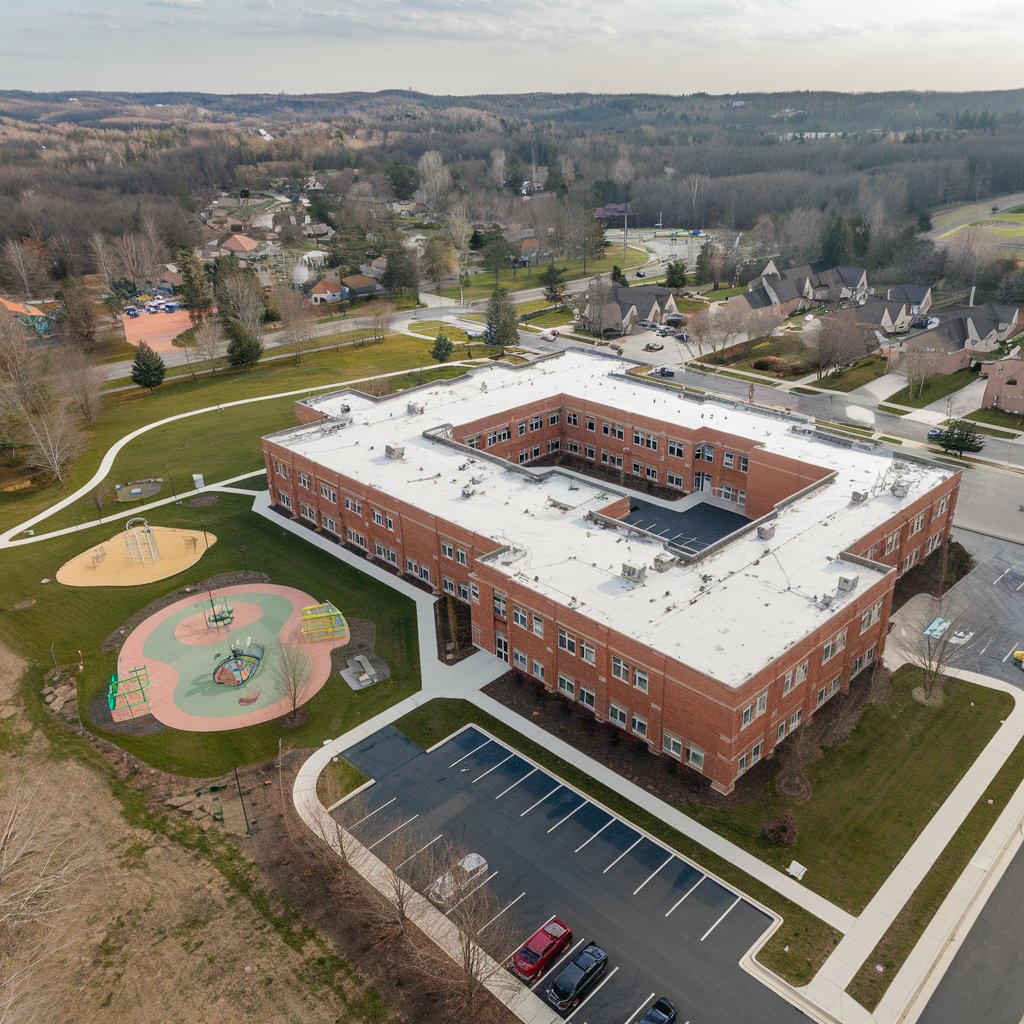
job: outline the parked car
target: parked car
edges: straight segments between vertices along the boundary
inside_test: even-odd
[[[649,342],[643,346],[643,351],[654,352],[661,351],[664,349],[664,345],[659,343]]]
[[[662,366],[664,367],[659,368],[658,373],[661,377],[665,378],[669,378],[674,377],[674,372],[672,369]]]
[[[659,325],[655,322],[650,320],[637,320],[637,326],[646,329],[656,329]]]
[[[443,905],[450,903],[471,887],[474,882],[486,875],[488,868],[486,860],[478,853],[470,853],[461,858],[457,864],[437,878],[428,889],[428,896],[433,902]]]
[[[641,270],[637,270],[635,275],[637,279],[642,279],[646,277],[645,271]]]
[[[558,918],[553,918],[535,933],[513,957],[511,966],[512,972],[525,981],[531,981],[542,976],[572,942],[572,930]]]
[[[639,1024],[671,1024],[677,1019],[677,1009],[667,998],[661,997],[651,1006],[641,1020]]]
[[[679,332],[674,335],[675,339],[680,341],[685,342],[689,341],[689,335],[684,332]]]
[[[571,1010],[579,1004],[584,996],[597,982],[608,968],[608,958],[606,952],[594,943],[590,942],[576,954],[546,990],[546,999],[558,1010],[564,1012]]]
[[[927,440],[938,440],[942,438],[946,431],[942,428],[936,427],[928,430],[927,435]]]

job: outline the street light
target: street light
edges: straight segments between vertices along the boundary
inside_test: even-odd
[[[200,527],[204,535],[205,549],[208,553],[209,547],[209,542],[207,533],[204,522],[201,518],[199,521]]]
[[[247,559],[246,561],[247,547],[244,545],[238,547],[241,554],[243,562],[243,570],[246,574],[248,572],[247,567]]]
[[[1004,467],[1004,473],[1008,471],[1011,462],[1013,446],[1019,436],[1015,435],[1009,441],[1008,453],[1006,463]]]

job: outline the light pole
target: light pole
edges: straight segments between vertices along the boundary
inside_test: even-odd
[[[1019,436],[1014,435],[1009,442],[1008,453],[1006,463],[1004,467],[1004,475],[1008,470],[1011,462],[1013,446]]]
[[[204,520],[200,519],[199,523],[204,536],[205,549],[207,553],[209,549],[209,544],[207,532],[205,527]]]
[[[246,561],[247,547],[243,545],[239,547],[243,562],[243,570],[247,575],[247,559]]]

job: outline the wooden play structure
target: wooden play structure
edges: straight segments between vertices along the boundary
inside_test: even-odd
[[[302,608],[301,635],[311,641],[329,639],[335,641],[335,646],[342,646],[348,643],[350,636],[349,627],[342,613],[330,602]]]
[[[134,668],[121,678],[116,673],[111,676],[107,697],[109,709],[114,723],[151,714],[148,698],[150,683],[148,669],[144,666]]]

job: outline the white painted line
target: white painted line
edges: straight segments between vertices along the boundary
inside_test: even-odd
[[[478,934],[488,927],[494,921],[503,914],[522,898],[527,894],[524,891],[496,914],[479,929]]]
[[[571,958],[578,949],[588,940],[581,938],[556,962],[550,966],[543,977],[553,976],[557,977],[557,973],[559,969],[567,960]],[[530,985],[531,989],[535,989],[542,979],[538,978]]]
[[[618,819],[611,818],[605,824],[573,851],[577,854],[579,852],[602,832],[614,822]]]
[[[516,756],[513,752],[508,757],[497,763],[492,768],[488,769],[476,778],[471,781],[471,784],[474,784],[499,767]]]
[[[1020,591],[1024,586],[1024,582],[1020,583],[1015,589],[1016,591]]]
[[[348,830],[350,831],[354,828],[394,802],[398,798],[392,797],[391,799],[349,826],[347,826]]]
[[[463,896],[460,900],[445,911],[446,915],[451,913],[455,909],[463,902],[494,878],[498,874],[497,870]]]
[[[419,814],[417,813],[366,849],[372,850],[396,833],[403,827],[419,817]]]
[[[632,1021],[644,1010],[645,1010],[654,998],[655,994],[653,991],[645,999],[636,1010],[633,1011],[623,1024],[632,1024]]]
[[[1013,646],[1012,646],[1002,660],[1003,663],[1008,662],[1007,661],[1016,651],[1021,649],[1021,645],[1024,644],[1024,641],[1019,641]]]
[[[1011,570],[1010,568],[1007,568],[993,582],[993,586],[997,585]]]
[[[742,897],[738,896],[729,907],[715,922],[705,933],[701,938],[701,943],[705,940],[740,901]]]
[[[668,858],[639,885],[634,891],[633,895],[637,894],[669,863],[674,859],[674,854],[670,854]]]
[[[467,753],[448,766],[450,768],[454,767],[462,761],[469,757],[483,747],[490,743],[491,739],[489,738],[480,745]]]
[[[495,800],[499,799],[505,795],[538,770],[535,766],[531,771],[527,773],[521,778],[509,786],[495,797]]]
[[[547,830],[547,834],[549,834],[572,816],[580,809],[588,803],[584,800],[575,808],[567,814],[564,818]]]
[[[559,784],[543,797],[537,801],[526,810],[520,814],[520,817],[525,816],[556,792],[563,787]]]
[[[666,918],[685,901],[690,894],[696,889],[707,876],[703,874],[698,880],[666,913],[665,916]]]
[[[597,993],[617,972],[619,968],[616,966],[610,970],[602,981],[594,989],[587,998],[582,1001],[573,1011],[564,1018],[566,1021],[571,1020],[573,1016],[589,1002]]]
[[[637,845],[642,841],[643,836],[638,836],[634,843],[620,854],[617,858],[606,867],[602,873],[606,873],[620,861]]]
[[[442,835],[438,835],[433,839],[407,858],[397,865],[397,868],[402,867],[432,845],[442,838]]]

